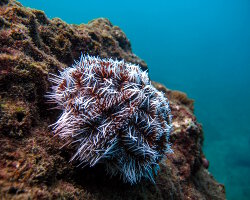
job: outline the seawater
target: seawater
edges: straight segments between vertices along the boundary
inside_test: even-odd
[[[129,0],[125,1],[109,0],[105,1],[97,0],[85,1],[81,0],[69,1],[64,0],[42,1],[20,0],[23,5],[38,9],[44,10],[49,18],[58,17],[67,22],[75,24],[86,23],[94,18],[103,17],[107,18],[115,25],[119,26],[131,41],[133,52],[146,61],[149,67],[149,74],[153,80],[163,83],[169,88],[186,92],[190,98],[195,99],[195,113],[198,119],[203,125],[205,137],[204,146],[204,151],[210,163],[209,170],[217,180],[226,186],[227,199],[250,199],[250,158],[249,154],[250,148],[250,20],[250,0],[157,0],[153,1],[145,0]]]

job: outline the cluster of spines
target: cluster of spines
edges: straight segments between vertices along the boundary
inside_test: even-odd
[[[52,125],[55,133],[64,139],[69,141],[75,145],[77,149],[72,159],[77,159],[82,163],[93,166],[99,162],[106,163],[108,173],[112,175],[120,174],[125,182],[136,183],[143,177],[148,178],[154,182],[153,175],[158,168],[158,163],[166,153],[171,151],[170,145],[168,140],[171,129],[171,115],[168,101],[164,96],[164,94],[155,89],[150,83],[147,72],[141,70],[139,66],[121,61],[110,59],[102,59],[97,57],[93,57],[88,56],[81,56],[80,61],[76,62],[72,67],[67,68],[58,75],[52,75],[50,80],[53,84],[51,93],[47,95],[50,101],[57,104],[57,108],[62,109],[62,114],[56,123]]]

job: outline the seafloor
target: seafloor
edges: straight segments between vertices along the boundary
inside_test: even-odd
[[[91,168],[79,168],[73,163],[68,162],[74,151],[70,146],[62,148],[64,142],[51,134],[48,125],[55,121],[60,112],[48,109],[52,106],[47,104],[44,96],[50,86],[47,78],[49,73],[55,73],[69,65],[83,53],[105,57],[112,57],[138,64],[145,70],[147,66],[145,62],[132,53],[130,43],[126,36],[117,26],[113,26],[109,20],[101,18],[91,21],[87,24],[75,25],[70,25],[57,18],[49,20],[43,12],[26,8],[16,1],[10,0],[1,0],[0,5],[0,159],[0,193],[1,199],[142,199],[225,199],[225,190],[224,186],[216,182],[207,169],[209,164],[202,151],[203,134],[201,125],[197,122],[193,112],[193,102],[182,92],[170,90],[156,82],[152,83],[169,98],[173,116],[173,122],[174,130],[170,138],[174,152],[160,163],[161,168],[156,180],[156,184],[145,181],[133,186],[124,183],[117,177],[109,178],[101,165]]]

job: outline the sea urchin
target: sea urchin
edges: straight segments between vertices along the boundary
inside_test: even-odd
[[[88,56],[81,56],[80,60],[70,67],[61,72],[59,76],[54,75],[49,79],[53,83],[52,92],[47,95],[49,101],[57,104],[57,108],[59,108],[63,111],[58,121],[52,125],[55,134],[68,141],[76,146],[76,151],[71,160],[78,160],[82,163],[92,166],[98,163],[104,163],[109,174],[114,175],[119,174],[125,182],[136,183],[144,176],[154,182],[153,174],[157,172],[159,162],[165,154],[171,151],[170,145],[168,139],[171,129],[171,115],[168,101],[164,96],[164,94],[151,85],[146,71],[142,71],[139,66],[121,61],[110,59],[102,59],[98,57],[93,57]]]

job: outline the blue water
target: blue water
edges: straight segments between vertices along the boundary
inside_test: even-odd
[[[80,24],[99,17],[109,18],[114,25],[118,25],[126,34],[132,44],[133,52],[146,61],[149,67],[149,72],[152,79],[165,84],[168,88],[185,91],[190,97],[195,99],[195,113],[199,121],[203,124],[205,136],[204,151],[210,162],[210,170],[216,179],[226,185],[227,199],[250,199],[250,111],[250,0],[169,0],[119,1],[115,0],[109,1],[94,0],[88,1],[79,0],[71,1],[62,0],[44,1],[21,0],[22,5],[44,10],[49,18],[58,17],[69,23]]]

